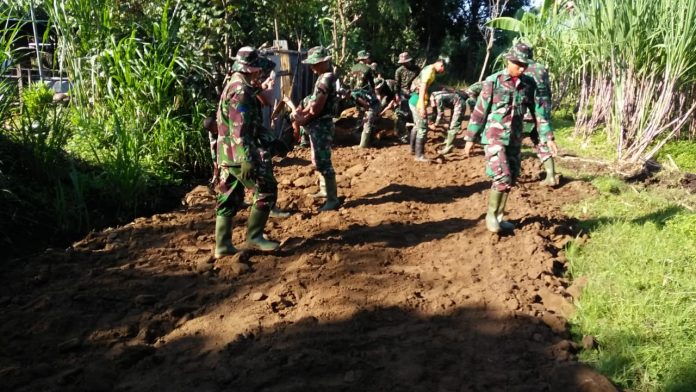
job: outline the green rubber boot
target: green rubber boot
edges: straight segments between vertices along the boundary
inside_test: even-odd
[[[454,133],[450,133],[448,132],[445,144],[443,148],[439,151],[439,154],[443,155],[447,155],[448,154],[452,151],[454,147],[453,143],[456,136],[456,132]]]
[[[278,242],[268,240],[264,238],[263,231],[270,213],[270,211],[265,211],[257,209],[255,206],[252,206],[248,219],[247,228],[246,243],[247,247],[264,251],[271,251],[276,250],[279,246]]]
[[[546,160],[543,163],[546,173],[546,178],[542,182],[543,185],[550,186],[552,187],[558,185],[556,178],[555,169],[555,165],[554,161],[552,157],[551,157]]]
[[[327,196],[326,188],[326,184],[324,176],[321,174],[319,174],[319,190],[318,192],[309,194],[311,197],[316,198],[326,198]]]
[[[504,212],[507,201],[509,196],[509,192],[502,193],[501,201],[496,214],[496,218],[499,224],[500,229],[504,231],[513,231],[515,227],[511,222],[504,220]]]
[[[337,187],[335,175],[330,177],[325,177],[326,191],[327,195],[325,204],[319,208],[319,211],[325,211],[336,210],[341,205],[341,201],[337,196]]]
[[[362,148],[368,148],[370,145],[370,138],[371,134],[366,132],[362,132],[361,135],[359,147]]]
[[[216,215],[215,236],[216,245],[214,253],[214,258],[218,258],[235,254],[238,250],[233,246],[231,238],[233,217],[217,216]]]
[[[500,224],[497,218],[497,213],[501,203],[503,195],[503,193],[495,190],[491,190],[490,192],[488,204],[486,218],[485,216],[486,225],[487,229],[492,232],[497,234],[501,229]]]

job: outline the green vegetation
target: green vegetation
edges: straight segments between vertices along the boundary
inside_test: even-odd
[[[585,244],[571,243],[567,252],[570,263],[570,273],[573,277],[588,276],[589,283],[578,303],[578,311],[572,322],[575,333],[595,336],[600,344],[599,350],[582,352],[581,359],[590,363],[621,385],[635,391],[692,391],[696,381],[696,282],[693,278],[696,273],[696,215],[692,212],[696,202],[696,197],[650,189],[641,189],[611,177],[597,177],[592,183],[602,193],[594,199],[586,200],[568,208],[567,213],[581,220],[584,231],[591,233],[591,239]]]

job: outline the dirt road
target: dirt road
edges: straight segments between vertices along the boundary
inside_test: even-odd
[[[246,253],[209,263],[214,240],[213,198],[202,185],[187,195],[181,210],[136,220],[128,225],[90,234],[67,250],[48,250],[40,255],[14,262],[2,272],[0,295],[0,390],[38,391],[612,391],[607,379],[574,361],[577,350],[566,327],[566,318],[573,312],[572,299],[580,290],[562,277],[565,269],[564,246],[576,233],[574,222],[561,215],[560,207],[593,194],[590,185],[579,181],[565,182],[554,191],[538,185],[539,167],[533,156],[524,159],[522,180],[509,199],[509,217],[518,227],[514,234],[500,237],[487,233],[483,220],[488,185],[480,152],[469,160],[457,155],[428,164],[414,162],[407,147],[378,141],[378,148],[359,150],[348,146],[336,148],[334,159],[343,206],[339,211],[316,214],[319,204],[305,195],[317,189],[307,150],[297,150],[277,165],[281,207],[297,211],[290,219],[269,222],[268,236],[283,241],[282,250],[274,254]],[[235,243],[241,243],[247,211],[236,217]]]

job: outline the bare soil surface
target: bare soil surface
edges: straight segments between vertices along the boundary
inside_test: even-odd
[[[573,311],[572,300],[582,289],[563,278],[566,261],[563,248],[576,234],[575,222],[561,214],[560,207],[594,194],[590,185],[581,181],[564,182],[554,190],[538,184],[541,171],[534,157],[524,158],[522,176],[508,203],[509,219],[518,226],[514,233],[500,236],[487,233],[483,220],[489,186],[480,149],[471,159],[457,154],[428,163],[415,163],[407,147],[385,137],[372,148],[336,147],[333,159],[344,204],[338,211],[316,213],[321,202],[306,196],[317,189],[308,149],[294,151],[276,165],[280,207],[296,212],[288,220],[270,219],[267,236],[282,241],[281,251],[272,253],[246,252],[213,262],[214,198],[203,185],[190,191],[177,211],[137,219],[128,225],[92,233],[66,250],[52,250],[7,264],[0,278],[0,390],[29,391],[570,391],[615,391],[608,379],[574,360],[579,347],[571,341],[566,321]],[[243,210],[235,219],[234,242],[241,246],[248,212]],[[443,132],[431,133],[430,156],[435,156],[435,143],[442,142]]]

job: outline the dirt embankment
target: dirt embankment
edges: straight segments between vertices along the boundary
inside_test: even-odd
[[[525,158],[522,180],[509,199],[509,218],[518,226],[514,234],[499,237],[488,233],[482,220],[490,181],[485,178],[481,153],[467,160],[458,155],[429,164],[413,162],[407,146],[391,145],[384,140],[378,148],[359,150],[349,147],[336,148],[334,159],[343,206],[339,211],[316,214],[317,202],[305,195],[317,189],[307,150],[298,150],[279,163],[276,171],[280,184],[280,206],[297,212],[289,219],[269,222],[268,236],[284,241],[281,251],[272,254],[246,253],[210,264],[214,227],[213,198],[203,186],[193,190],[178,211],[139,219],[127,225],[91,234],[66,251],[49,250],[38,256],[16,261],[3,271],[0,292],[0,390],[153,391],[604,391],[615,390],[605,378],[574,361],[578,346],[570,340],[565,320],[573,311],[572,300],[581,290],[562,277],[566,262],[562,248],[577,233],[573,222],[562,215],[559,208],[594,193],[584,182],[566,182],[554,190],[538,186],[539,167],[534,158]],[[241,245],[247,211],[237,217],[233,241]]]

